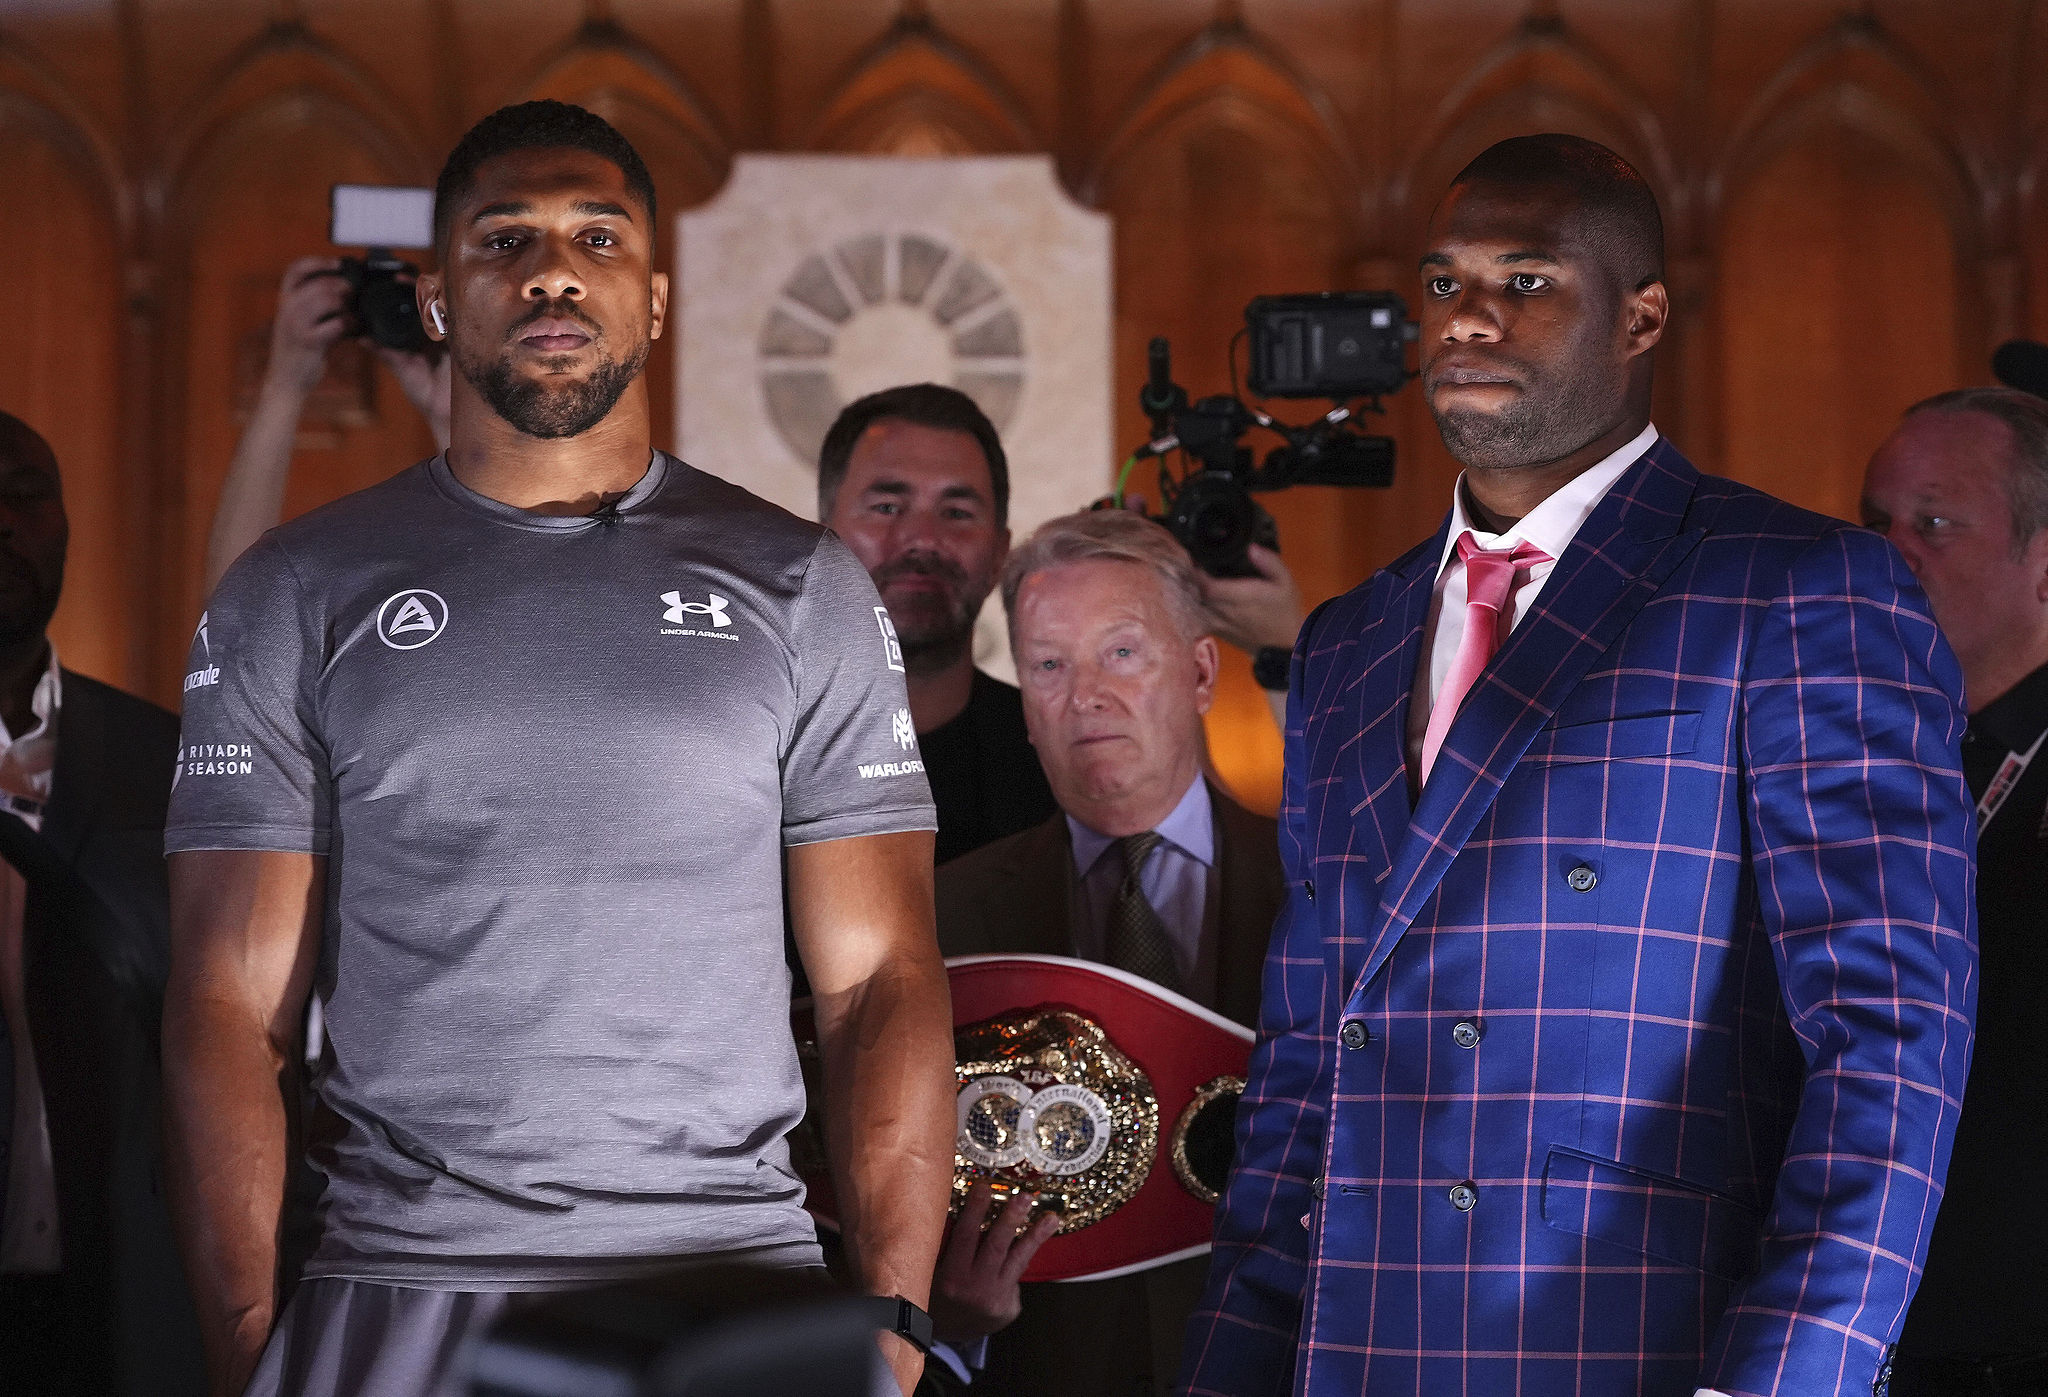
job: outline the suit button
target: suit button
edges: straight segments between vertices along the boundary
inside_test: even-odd
[[[1453,1207],[1462,1212],[1469,1212],[1475,1208],[1478,1196],[1475,1186],[1470,1180],[1453,1185],[1448,1192],[1448,1197]]]
[[[1483,1030],[1477,1021],[1469,1019],[1461,1019],[1454,1024],[1451,1031],[1454,1042],[1461,1048],[1469,1049],[1476,1048],[1483,1034]]]
[[[1318,1200],[1324,1199],[1326,1192],[1325,1177],[1317,1174],[1312,1180],[1310,1186],[1312,1195]]]
[[[1571,869],[1566,876],[1567,884],[1573,891],[1583,893],[1591,891],[1598,885],[1598,873],[1589,865],[1579,864]]]
[[[1312,904],[1315,900],[1315,888],[1312,880],[1304,880],[1301,885],[1303,889],[1306,899]]]
[[[1339,1039],[1344,1048],[1355,1050],[1363,1047],[1370,1041],[1371,1035],[1365,1023],[1356,1019],[1346,1021],[1340,1028]]]

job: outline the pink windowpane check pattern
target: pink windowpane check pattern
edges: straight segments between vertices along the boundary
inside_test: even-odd
[[[1480,546],[1469,529],[1458,539],[1457,552],[1466,570],[1467,598],[1465,623],[1457,653],[1432,706],[1421,752],[1421,781],[1426,782],[1446,736],[1466,696],[1498,648],[1504,628],[1500,618],[1513,615],[1510,603],[1517,587],[1527,583],[1529,569],[1552,559],[1541,549],[1525,541],[1505,550],[1489,550]]]
[[[1976,979],[1972,810],[1959,768],[1961,675],[1903,561],[1880,537],[1698,472],[1660,439],[1594,509],[1470,690],[1417,795],[1403,759],[1422,639],[1446,542],[1441,534],[1310,617],[1295,654],[1279,837],[1290,890],[1267,956],[1259,1026],[1204,1299],[1192,1320],[1178,1391],[1205,1397],[1690,1397],[1699,1387],[1740,1397],[1866,1397],[1909,1305],[1939,1200],[1970,1055]]]

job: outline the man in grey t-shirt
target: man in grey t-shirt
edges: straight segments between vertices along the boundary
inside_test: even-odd
[[[784,903],[818,1001],[852,1267],[863,1288],[925,1302],[950,1176],[951,1043],[946,993],[930,925],[930,805],[894,648],[867,575],[833,536],[650,447],[641,366],[664,309],[665,280],[651,272],[652,191],[630,146],[593,115],[538,102],[487,117],[451,155],[439,192],[443,272],[420,279],[421,305],[456,357],[450,452],[267,534],[226,575],[194,637],[170,827],[175,943],[165,1028],[174,1192],[219,1392],[402,1397],[453,1390],[454,1353],[518,1291],[596,1284],[699,1263],[815,1268],[820,1258],[785,1143],[805,1097],[785,1016]],[[325,1012],[311,1159],[325,1179],[317,1247],[288,1311],[274,1318],[275,1240],[286,1150],[277,1077],[310,994]],[[918,1356],[893,1339],[887,1353],[908,1387]]]

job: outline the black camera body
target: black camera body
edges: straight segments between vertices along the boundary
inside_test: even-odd
[[[1140,391],[1140,405],[1150,418],[1155,436],[1133,458],[1164,457],[1178,449],[1193,464],[1176,481],[1161,464],[1161,520],[1205,572],[1221,577],[1258,575],[1247,556],[1250,543],[1277,549],[1277,526],[1250,495],[1300,485],[1387,488],[1394,476],[1394,441],[1357,430],[1352,401],[1363,398],[1377,411],[1379,398],[1407,381],[1406,346],[1415,333],[1400,297],[1388,291],[1256,297],[1244,312],[1251,351],[1250,387],[1262,397],[1331,399],[1334,409],[1307,426],[1289,426],[1229,395],[1193,400],[1172,379],[1168,342],[1156,337],[1149,343],[1149,379]],[[1260,463],[1242,438],[1255,426],[1282,438]]]
[[[430,344],[419,317],[413,282],[418,274],[418,267],[399,258],[386,249],[369,248],[363,258],[341,257],[338,273],[351,288],[345,310],[375,344],[398,351],[421,352]]]

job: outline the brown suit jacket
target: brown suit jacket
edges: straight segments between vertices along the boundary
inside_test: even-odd
[[[1056,813],[1051,819],[947,863],[938,870],[936,892],[938,938],[944,956],[975,954],[1075,954],[1070,920],[1076,880],[1066,816]],[[1208,1007],[1249,1028],[1255,1026],[1264,956],[1284,892],[1275,821],[1244,809],[1210,784],[1216,838],[1216,893],[1218,897],[1217,1001]]]
[[[1176,1373],[1185,1327],[1207,1275],[1208,1257],[1198,1257],[1103,1282],[1026,1284],[1021,1318],[990,1340],[985,1367],[970,1389],[974,1397],[1140,1397],[1168,1392]],[[1075,954],[1071,922],[1076,877],[1065,816],[1057,813],[1051,820],[949,862],[938,870],[936,900],[939,942],[946,957],[975,954]],[[1210,893],[1217,899],[1216,1011],[1250,1028],[1255,1025],[1265,951],[1284,895],[1275,821],[1240,807],[1210,784],[1217,848]]]

